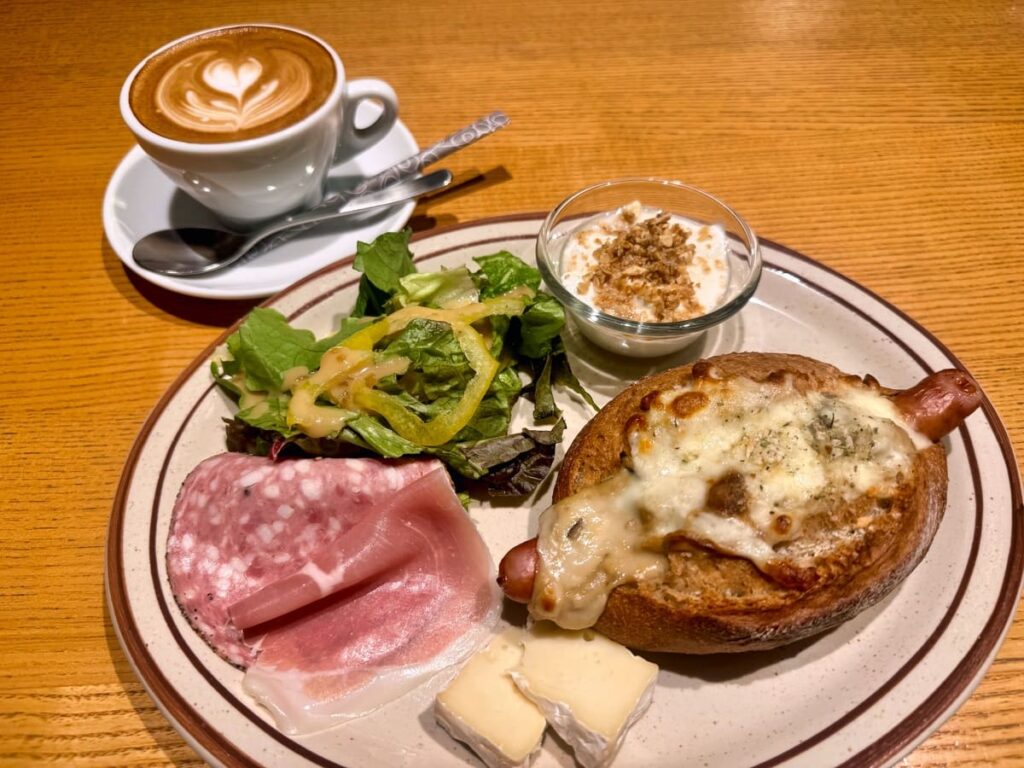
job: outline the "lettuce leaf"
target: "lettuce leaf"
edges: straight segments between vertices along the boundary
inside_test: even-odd
[[[238,412],[236,418],[256,428],[273,431],[285,437],[297,434],[287,423],[287,413],[290,394],[282,392],[284,376],[288,371],[301,366],[311,371],[318,369],[323,353],[360,328],[364,321],[346,317],[337,332],[318,341],[311,331],[293,328],[279,311],[257,307],[245,319],[237,331],[227,338],[226,345],[233,359],[211,362],[211,372],[216,382],[233,397],[240,398],[247,392],[265,394],[261,401]]]
[[[525,394],[534,401],[533,419],[538,422],[562,415],[555,401],[553,391],[555,386],[570,390],[578,394],[595,412],[600,409],[573,372],[561,338],[557,338],[552,344],[552,351],[542,362],[534,360],[533,377],[529,390]]]
[[[322,354],[359,328],[358,322],[344,322],[338,332],[318,341],[312,332],[291,327],[280,311],[266,308],[255,308],[246,318],[237,331],[228,337],[226,345],[237,367],[235,373],[243,371],[246,388],[254,392],[280,391],[284,374],[291,369],[301,366],[311,370],[318,368]]]
[[[287,425],[288,397],[283,395],[270,397],[254,406],[241,410],[236,414],[237,418],[257,428],[274,431],[286,438],[298,433]]]
[[[593,398],[580,382],[573,371],[560,338],[555,344],[551,358],[553,375],[552,380],[555,385],[571,390],[577,394],[596,412],[601,410]]]
[[[362,274],[356,301],[352,313],[353,317],[375,316],[386,314],[386,306],[392,295],[400,289],[400,278],[416,272],[411,252],[408,246],[411,235],[411,229],[405,229],[401,232],[381,234],[371,243],[358,242],[353,267]]]
[[[520,330],[517,350],[519,354],[531,358],[544,358],[552,352],[553,346],[565,324],[564,310],[557,300],[546,294],[538,293],[518,321]]]
[[[472,377],[473,372],[449,325],[432,320],[415,319],[380,351],[383,356],[401,356],[410,359],[409,372],[402,377],[400,388],[422,402],[434,401],[443,398],[458,399]]]
[[[505,250],[492,255],[474,258],[475,262],[480,266],[480,270],[474,274],[480,293],[481,300],[501,295],[521,286],[527,286],[535,291],[539,290],[541,279],[540,271],[530,266],[514,255]]]
[[[562,415],[554,399],[552,384],[553,374],[553,355],[549,355],[535,374],[532,386],[532,397],[534,404],[533,416],[534,420],[539,422]]]
[[[280,388],[284,371],[304,364],[318,365],[319,357],[316,338],[311,332],[292,328],[281,313],[273,309],[257,308],[250,313],[237,331],[227,339],[226,344],[233,357],[245,372],[247,380],[254,391]]]
[[[478,490],[482,490],[491,496],[517,496],[530,494],[547,476],[554,461],[557,443],[561,442],[566,422],[560,419],[549,431],[525,430],[519,435],[510,435],[504,438],[496,438],[466,449],[467,457],[490,468],[480,477],[473,486]]]
[[[403,356],[411,361],[408,374],[383,384],[381,388],[402,398],[408,406],[426,420],[457,404],[474,373],[448,325],[431,320],[417,319],[412,322],[381,351],[382,356]],[[456,441],[476,440],[506,434],[510,422],[512,408],[522,388],[522,384],[513,367],[507,366],[498,371],[471,422],[456,435]]]
[[[356,434],[373,451],[386,458],[396,458],[408,455],[414,455],[422,452],[422,447],[405,439],[383,424],[370,416],[364,414],[356,417],[348,423],[342,433],[342,439],[346,439],[345,435],[350,430]]]
[[[467,268],[462,267],[449,270],[443,269],[437,272],[408,274],[400,278],[398,291],[393,295],[391,302],[401,306],[412,304],[434,307],[450,307],[477,301],[480,297],[476,284]]]
[[[507,367],[499,371],[471,421],[456,437],[456,441],[478,440],[506,435],[511,421],[512,409],[522,389],[522,383],[514,369]]]

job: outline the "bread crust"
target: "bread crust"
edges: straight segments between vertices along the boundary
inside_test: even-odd
[[[614,590],[595,628],[612,639],[639,650],[701,654],[771,649],[828,630],[878,602],[895,588],[924,557],[938,527],[946,504],[947,472],[944,448],[934,445],[916,453],[910,477],[895,498],[887,525],[875,534],[825,582],[803,590],[784,587],[763,575],[751,562],[698,547],[668,553],[671,570],[662,582],[623,585]],[[641,402],[650,393],[684,384],[693,376],[744,377],[763,382],[787,373],[812,390],[826,390],[840,382],[864,382],[825,363],[793,354],[736,353],[661,372],[634,383],[609,403],[585,426],[567,452],[553,490],[555,501],[600,482],[617,472],[628,449],[624,429],[629,418],[643,410]]]

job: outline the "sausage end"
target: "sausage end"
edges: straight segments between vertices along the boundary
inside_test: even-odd
[[[497,582],[506,596],[513,601],[523,603],[529,603],[532,597],[536,570],[538,561],[537,546],[537,539],[533,538],[514,547],[503,557],[499,564]]]

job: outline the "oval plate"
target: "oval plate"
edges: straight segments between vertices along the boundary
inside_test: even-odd
[[[992,660],[1013,616],[1024,569],[1020,479],[1006,432],[989,401],[946,441],[950,473],[948,510],[926,559],[888,599],[826,635],[772,652],[721,657],[657,656],[661,670],[652,708],[628,736],[615,764],[618,768],[685,763],[708,766],[857,766],[890,764],[923,740],[970,695]],[[205,457],[223,451],[222,417],[231,415],[230,403],[211,382],[208,369],[216,344],[194,360],[159,402],[130,452],[114,504],[107,547],[106,584],[112,619],[124,650],[150,694],[186,740],[212,763],[234,765],[317,766],[456,766],[474,762],[467,750],[436,727],[431,712],[432,697],[453,673],[443,674],[371,715],[312,736],[293,738],[282,734],[241,688],[242,673],[217,657],[190,628],[177,609],[165,579],[164,552],[174,498],[186,474]],[[745,310],[676,358],[657,361],[657,368],[736,350],[793,352],[819,358],[852,373],[872,373],[887,386],[907,387],[934,370],[962,366],[940,342],[903,313],[860,286],[804,256],[765,241],[765,272],[755,297]],[[508,249],[530,262],[541,216],[526,215],[476,222],[414,239],[413,249],[424,271],[465,264],[473,257]],[[358,276],[349,259],[314,274],[267,302],[298,325],[325,336],[353,304]],[[602,404],[633,379],[655,370],[653,363],[617,360],[590,346],[570,329],[566,342],[579,377]],[[469,511],[496,559],[530,532],[546,500],[543,493],[515,507],[475,503]],[[574,764],[556,739],[548,737],[537,767]],[[566,403],[569,442],[589,415],[577,401]]]

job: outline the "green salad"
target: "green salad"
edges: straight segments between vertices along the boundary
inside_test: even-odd
[[[565,321],[562,307],[553,297],[540,291],[540,272],[506,251],[474,258],[474,266],[418,273],[408,246],[410,231],[380,235],[372,244],[358,243],[354,267],[362,274],[354,307],[335,332],[319,340],[308,330],[293,328],[278,311],[261,307],[252,311],[226,342],[229,357],[212,363],[214,380],[239,404],[234,419],[227,421],[228,449],[276,458],[282,455],[345,456],[374,454],[389,458],[429,455],[441,459],[470,488],[476,487],[496,495],[529,494],[548,474],[565,425],[553,393],[556,388],[571,389],[596,409],[596,405],[572,372],[560,337]],[[523,395],[532,401],[535,428],[509,434],[513,406]]]

